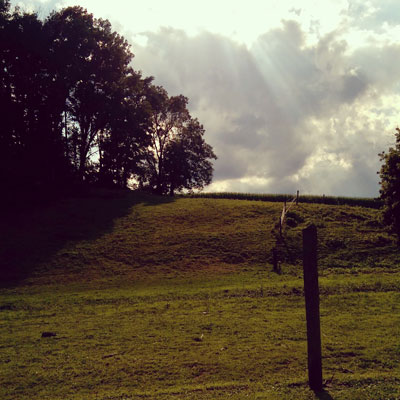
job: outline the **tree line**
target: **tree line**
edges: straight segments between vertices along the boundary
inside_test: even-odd
[[[9,1],[0,0],[0,107],[2,116],[0,130],[0,178],[3,189],[10,192],[33,191],[41,193],[90,184],[124,188],[133,183],[159,194],[172,194],[177,191],[200,189],[211,182],[213,171],[212,160],[216,158],[212,148],[204,139],[204,129],[198,120],[190,115],[187,98],[182,95],[170,97],[163,87],[155,85],[152,77],[144,77],[132,68],[133,54],[127,41],[112,29],[109,21],[96,18],[79,6],[65,8],[60,11],[54,11],[43,21],[36,14],[23,12],[16,8],[12,10]]]

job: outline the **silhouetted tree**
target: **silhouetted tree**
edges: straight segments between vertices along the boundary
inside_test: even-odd
[[[124,79],[123,85],[119,86],[118,101],[119,107],[112,108],[107,129],[101,134],[99,142],[99,179],[102,184],[111,185],[116,185],[123,188],[126,187],[133,174],[139,173],[138,165],[144,156],[144,149],[150,144],[150,138],[148,132],[151,114],[151,108],[147,98],[147,93],[151,85],[152,78],[144,78],[143,80],[139,74],[132,74]]]
[[[395,146],[389,148],[388,152],[384,152],[380,153],[380,160],[384,162],[380,170],[380,183],[381,187],[380,192],[380,196],[384,202],[383,216],[384,222],[390,229],[393,232],[397,234],[399,242],[400,244],[400,129],[396,128],[395,138],[396,140]]]
[[[45,21],[40,21],[35,13],[23,13],[17,8],[11,12],[9,0],[0,1],[0,108],[2,115],[0,130],[0,178],[5,191],[35,190],[35,194],[65,187],[74,182],[126,187],[133,176],[142,184],[161,194],[187,189],[201,188],[211,182],[212,172],[211,159],[215,158],[212,148],[203,140],[204,130],[197,120],[192,118],[187,108],[188,99],[183,96],[170,97],[162,87],[152,85],[153,78],[144,78],[130,66],[133,56],[125,39],[112,30],[108,20],[97,19],[80,6],[70,7],[51,14]]]
[[[175,190],[189,189],[200,189],[211,182],[213,169],[210,159],[216,158],[211,148],[203,139],[204,129],[197,121],[191,117],[187,107],[188,99],[182,95],[169,97],[164,88],[156,86],[149,95],[149,101],[152,107],[151,124],[149,131],[151,139],[151,144],[147,150],[145,160],[138,178],[142,186],[146,185],[158,194],[173,194]]]
[[[0,73],[1,87],[0,98],[2,114],[2,126],[0,135],[1,149],[1,168],[2,182],[8,189],[15,190],[19,187],[35,189],[54,185],[62,179],[56,176],[59,171],[64,169],[65,165],[62,155],[62,144],[59,139],[57,122],[52,119],[51,78],[48,68],[49,53],[43,23],[37,18],[36,14],[22,13],[17,10],[7,15],[4,10],[1,15],[1,33],[0,50],[2,67]]]
[[[51,45],[60,79],[63,83],[65,99],[65,139],[67,143],[67,154],[73,154],[71,159],[75,165],[79,180],[83,180],[88,167],[93,161],[92,156],[99,151],[100,143],[103,138],[107,137],[108,132],[114,123],[111,119],[124,112],[119,108],[126,108],[126,104],[121,104],[121,92],[131,76],[136,81],[141,77],[129,65],[133,57],[128,44],[121,36],[111,30],[111,24],[106,20],[96,19],[84,9],[80,7],[69,7],[50,16],[46,22],[47,28],[51,36]],[[68,123],[72,128],[68,130]]]
[[[190,119],[186,125],[179,130],[174,139],[169,142],[166,149],[165,158],[165,179],[170,195],[174,195],[174,191],[201,189],[211,183],[213,172],[213,166],[211,160],[217,158],[211,146],[205,142],[203,136],[205,131],[197,119]]]

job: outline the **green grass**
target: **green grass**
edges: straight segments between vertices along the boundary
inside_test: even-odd
[[[50,207],[8,216],[2,223],[0,240],[7,245],[1,248],[3,286],[0,290],[0,399],[96,399],[101,400],[162,399],[400,399],[400,274],[398,250],[394,238],[385,232],[379,221],[379,211],[369,208],[304,203],[291,210],[282,241],[276,234],[275,225],[281,210],[279,203],[215,199],[169,199],[134,193],[81,199],[67,199]],[[318,227],[321,300],[321,321],[324,379],[328,381],[326,392],[317,396],[307,388],[306,338],[301,259],[301,229],[311,222]],[[270,263],[272,247],[277,247],[282,261],[282,275],[274,274]],[[42,338],[42,332],[55,332],[56,336]]]

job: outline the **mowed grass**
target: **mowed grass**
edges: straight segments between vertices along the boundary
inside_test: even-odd
[[[160,399],[400,399],[400,273],[398,253],[394,238],[383,231],[377,210],[356,207],[301,204],[290,211],[283,241],[277,240],[275,225],[281,211],[281,204],[219,199],[167,199],[134,193],[81,199],[68,199],[59,204],[9,217],[2,228],[3,287],[0,291],[0,399],[97,399],[101,400]],[[301,229],[312,222],[318,226],[323,366],[327,392],[316,395],[307,388],[306,334],[301,261]],[[272,272],[271,251],[277,245],[283,265],[281,276]],[[56,336],[42,337],[42,332],[53,332]]]

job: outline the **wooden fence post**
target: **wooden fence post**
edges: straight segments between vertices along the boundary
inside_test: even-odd
[[[299,197],[299,190],[297,190],[296,199],[296,205],[298,205]]]
[[[322,366],[321,343],[320,324],[319,301],[318,273],[317,260],[317,229],[313,224],[302,230],[303,236],[303,263],[304,281],[305,303],[306,310],[307,332],[308,369],[309,383],[310,388],[315,391],[322,391]]]
[[[273,271],[279,274],[280,274],[280,269],[278,257],[278,252],[276,248],[276,247],[272,249],[273,267]]]

